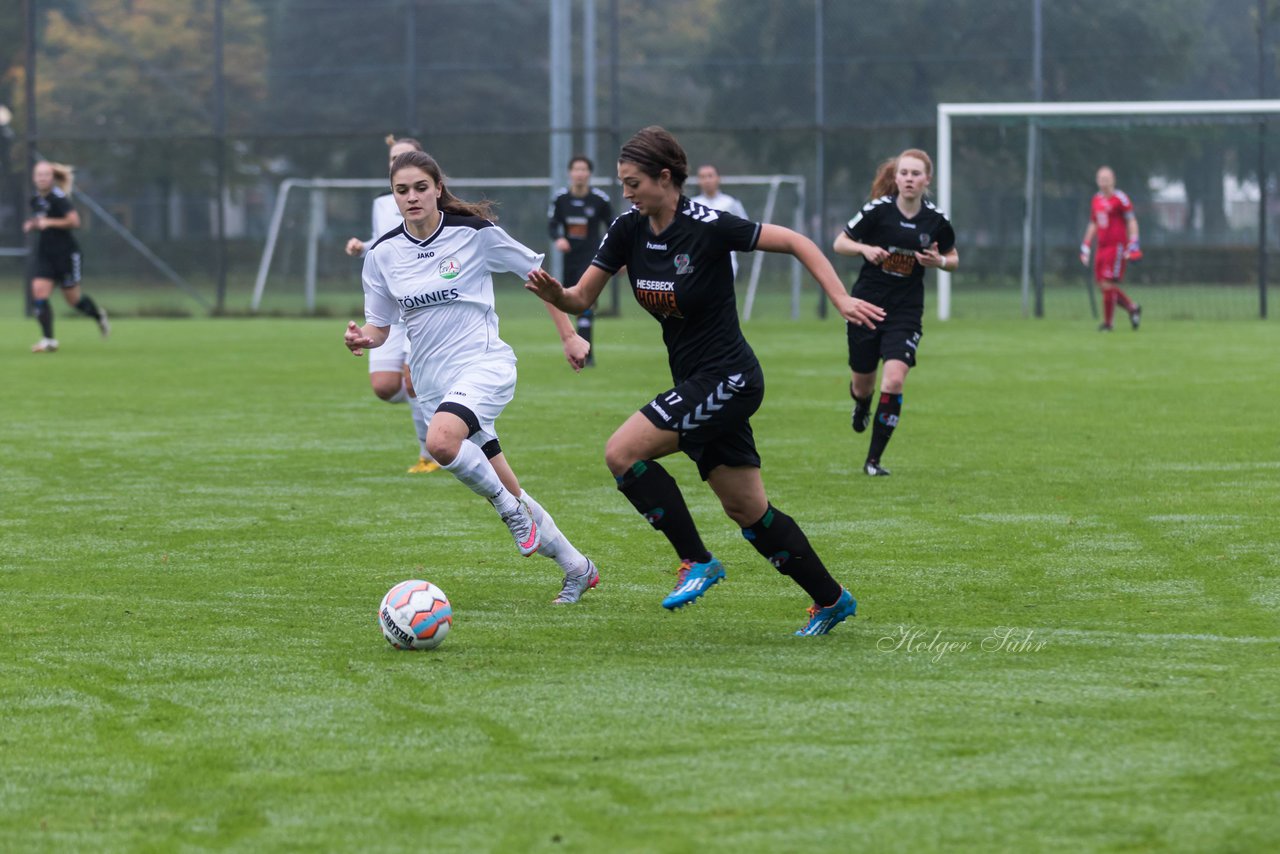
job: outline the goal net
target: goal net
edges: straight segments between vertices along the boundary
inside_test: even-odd
[[[307,312],[351,311],[361,306],[360,259],[345,256],[344,247],[349,238],[371,239],[371,201],[387,189],[386,179],[321,179],[286,179],[277,190],[252,294],[251,311]],[[465,198],[486,198],[496,202],[499,224],[513,236],[538,251],[548,252],[547,211],[552,185],[547,178],[449,178],[449,187]],[[756,251],[739,259],[738,290],[743,319],[749,319],[756,310],[775,315],[788,311],[793,318],[799,316],[802,284],[801,265],[792,259]],[[722,175],[722,190],[742,200],[750,218],[803,231],[806,198],[804,177],[793,175]],[[630,309],[631,300],[620,298],[621,281],[615,277],[609,291],[602,295],[597,310],[604,315]],[[616,215],[625,208],[615,181],[597,179],[592,182],[609,193]],[[518,287],[515,277],[503,277],[496,287]],[[686,184],[686,194],[696,196],[696,183]],[[557,260],[552,253],[546,263],[552,269]]]
[[[956,226],[962,268],[955,275],[938,275],[938,317],[1020,316],[1087,318],[1099,311],[1090,268],[1079,262],[1079,247],[1088,222],[1097,169],[1104,164],[1115,170],[1117,186],[1132,198],[1140,228],[1143,259],[1128,266],[1123,285],[1149,318],[1256,318],[1267,313],[1267,277],[1280,275],[1280,142],[1274,127],[1280,100],[1196,102],[944,104],[938,105],[937,200]]]

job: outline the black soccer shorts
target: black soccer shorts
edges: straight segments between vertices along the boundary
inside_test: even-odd
[[[64,289],[72,288],[80,283],[81,273],[81,256],[79,251],[62,255],[52,256],[37,254],[33,258],[30,269],[31,278],[50,279],[58,286]]]
[[[857,373],[869,374],[875,372],[881,360],[896,360],[904,362],[910,367],[916,366],[918,348],[922,335],[921,319],[919,314],[900,319],[890,315],[873,330],[851,323],[847,324],[847,332],[850,369]]]
[[[719,465],[760,467],[760,461],[749,419],[763,402],[764,386],[762,370],[757,368],[731,375],[699,374],[658,395],[640,410],[658,429],[671,430],[679,434],[678,447],[696,463],[701,479],[706,480],[712,470]]]

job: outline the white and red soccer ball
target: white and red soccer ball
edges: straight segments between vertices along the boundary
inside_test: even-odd
[[[450,602],[443,591],[432,583],[421,580],[405,580],[393,586],[383,599],[378,612],[378,621],[384,637],[394,648],[402,650],[426,650],[435,648],[443,642],[452,627],[452,614]]]

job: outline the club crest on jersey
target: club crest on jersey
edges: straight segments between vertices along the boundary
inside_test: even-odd
[[[921,248],[926,248],[930,245],[931,241],[931,236],[927,233],[921,233],[919,236],[919,240]]]
[[[461,267],[460,263],[456,257],[450,257],[440,262],[438,269],[440,277],[447,280],[451,280],[459,275],[461,271]]]
[[[674,263],[676,267],[676,275],[681,275],[693,272],[695,268],[691,265],[691,257],[687,254],[677,254],[674,259]]]

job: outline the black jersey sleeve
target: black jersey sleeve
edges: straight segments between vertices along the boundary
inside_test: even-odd
[[[956,237],[952,226],[949,220],[945,216],[940,214],[941,222],[936,228],[934,237],[940,253],[945,254],[952,250],[956,244]]]
[[[612,275],[629,264],[634,242],[633,232],[637,216],[633,214],[624,214],[614,221],[603,239],[591,263]]]
[[[721,240],[727,250],[739,252],[753,252],[759,240],[761,225],[730,213],[720,212],[711,224],[713,233]]]
[[[879,214],[884,207],[883,199],[876,199],[866,204],[845,226],[844,233],[853,240],[860,242],[866,242],[866,238],[871,234]]]
[[[66,216],[75,209],[69,199],[62,195],[51,193],[48,199],[48,208],[45,215],[50,218],[61,218]]]
[[[550,237],[553,241],[563,236],[563,218],[560,211],[560,203],[564,194],[560,193],[553,198],[549,205],[548,212],[548,232]]]

